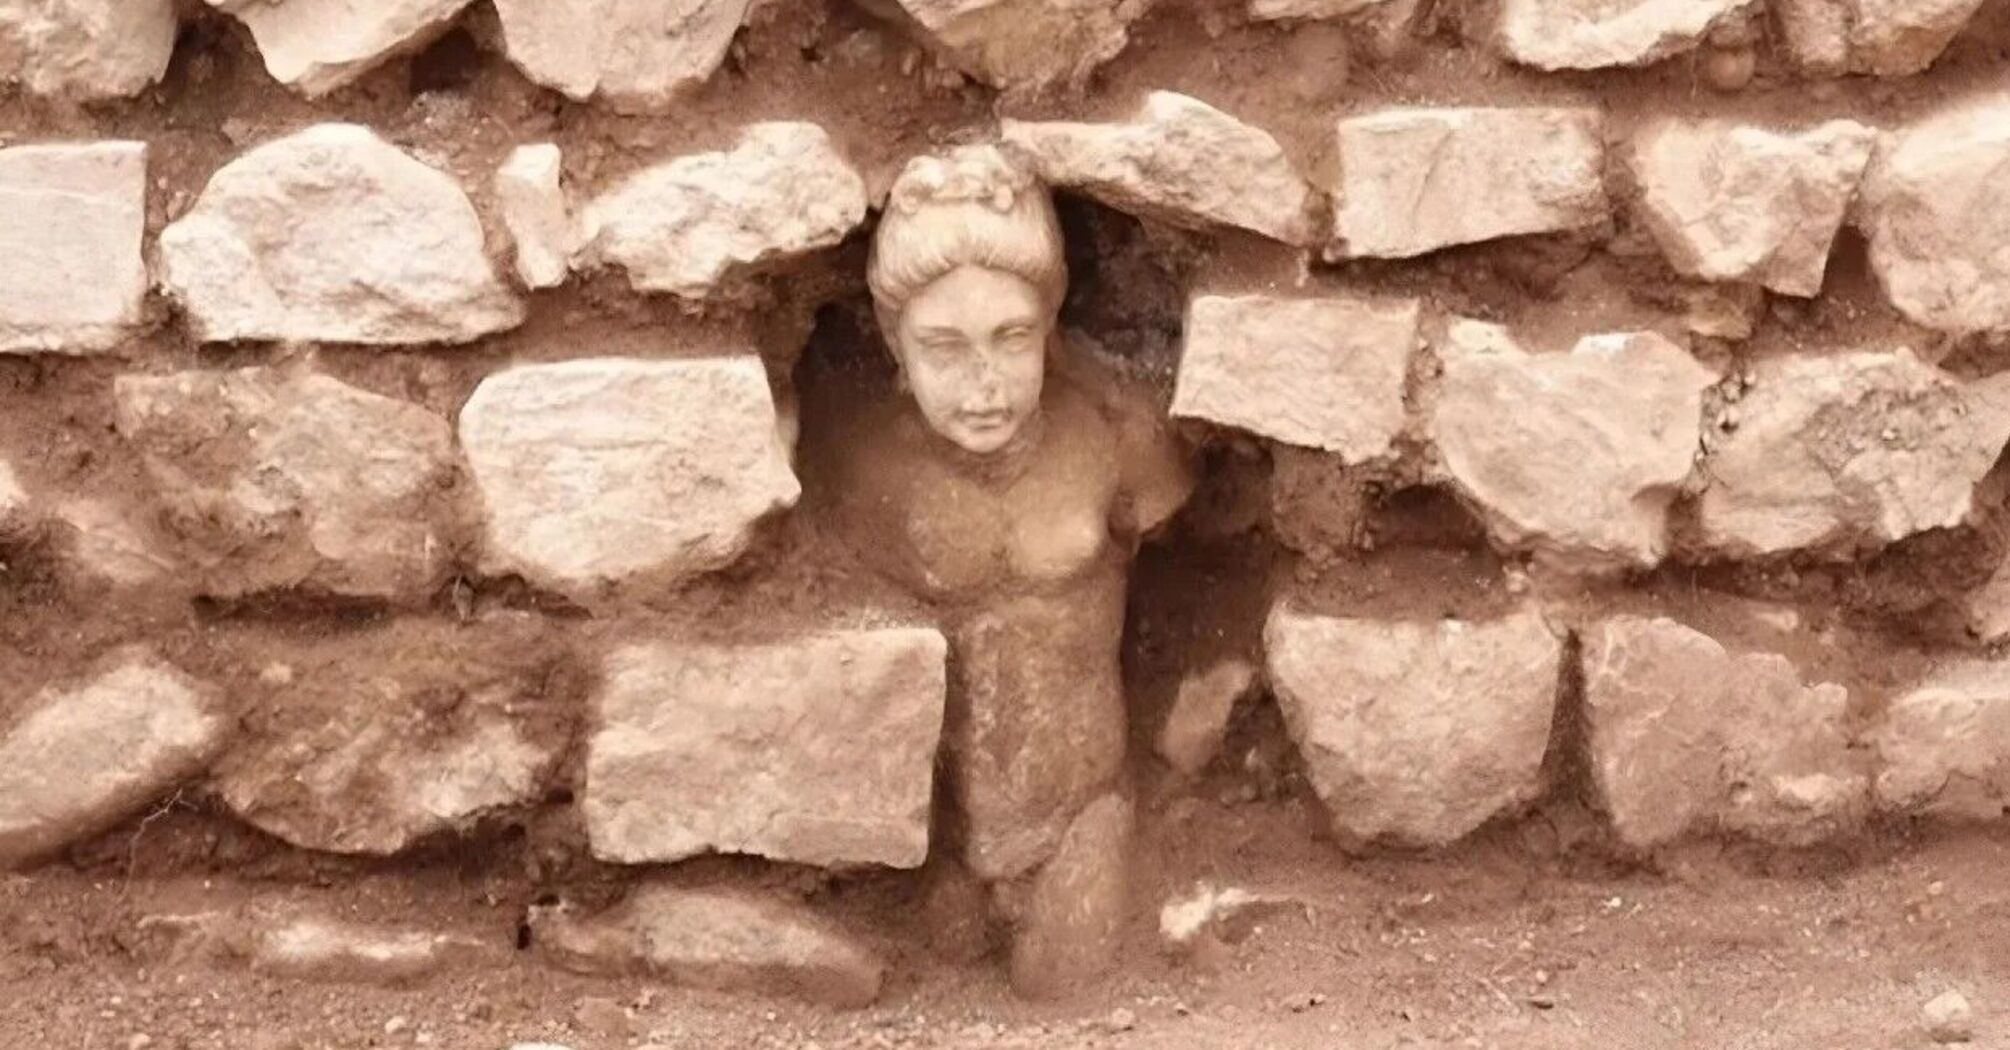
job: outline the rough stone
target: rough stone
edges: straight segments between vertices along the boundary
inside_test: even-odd
[[[1726,831],[1784,844],[1804,844],[1836,832],[1862,815],[1868,781],[1850,751],[1847,690],[1831,683],[1805,684],[1790,660],[1773,652],[1730,653],[1717,640],[1671,619],[1617,616],[1588,627],[1583,635],[1584,686],[1593,781],[1620,840],[1636,848],[1651,848],[1690,834]]]
[[[179,25],[175,0],[0,0],[0,84],[19,83],[32,94],[88,101],[134,96],[161,79],[170,61]]]
[[[1416,623],[1330,617],[1299,612],[1285,603],[1271,613],[1264,633],[1270,681],[1310,779],[1340,834],[1362,840],[1385,839],[1405,845],[1440,846],[1455,841],[1496,815],[1538,796],[1559,682],[1563,645],[1536,611],[1523,610],[1496,621]]]
[[[64,499],[55,506],[52,516],[67,537],[67,558],[74,571],[84,579],[118,588],[136,588],[158,583],[174,574],[179,566],[163,549],[154,534],[127,506],[97,496],[83,496]]]
[[[2001,248],[2010,238],[2010,93],[1939,114],[1902,129],[1878,151],[1863,185],[1858,223],[1868,239],[1870,262],[1891,302],[1909,319],[1929,327],[1960,334],[2010,329],[2010,255]]]
[[[141,252],[146,220],[147,146],[140,142],[108,141],[91,143],[31,145],[0,149],[0,352],[83,352],[105,349],[120,342],[140,320],[149,278]]]
[[[1358,14],[1388,2],[1388,0],[1248,0],[1247,11],[1252,19],[1260,21],[1293,20],[1321,20],[1342,18]]]
[[[1994,643],[2010,637],[2010,556],[2000,561],[1987,580],[1962,596],[1960,603],[1969,633],[1984,643]],[[0,520],[4,520],[4,514],[0,514]]]
[[[356,922],[316,914],[298,913],[260,917],[232,937],[231,949],[245,958],[254,970],[285,979],[389,985],[409,984],[440,973],[454,966],[488,956],[483,943],[471,937],[382,924]]]
[[[865,218],[865,186],[858,172],[837,152],[822,128],[809,123],[779,122],[749,126],[730,150],[685,156],[639,171],[584,207],[582,263],[621,267],[635,289],[703,299],[724,282],[797,255],[836,244]]]
[[[324,123],[256,147],[219,169],[190,211],[163,231],[159,243],[163,285],[183,304],[196,335],[208,342],[247,340],[319,341],[362,344],[461,343],[522,323],[524,307],[498,278],[487,257],[480,218],[454,178],[407,155],[363,126]]]
[[[1411,257],[1451,246],[1510,236],[1578,230],[1604,223],[1609,212],[1603,177],[1602,118],[1597,110],[1562,108],[1419,108],[1387,110],[1341,120],[1338,125],[1339,181],[1335,193],[1335,238],[1327,253],[1336,257]]]
[[[1974,1032],[1972,1007],[1966,997],[1957,990],[1950,989],[1930,1000],[1923,1006],[1921,1015],[1929,1038],[1938,1043],[1966,1043],[1973,1038]]]
[[[274,78],[309,97],[318,97],[348,84],[388,60],[418,50],[448,28],[470,0],[372,0],[367,4],[348,0],[206,0],[211,5],[242,21],[251,31],[267,69]]]
[[[578,101],[597,99],[622,112],[664,112],[688,89],[706,81],[720,65],[750,6],[750,0],[496,0],[508,58],[531,79]]]
[[[1419,346],[1420,304],[1415,300],[1381,302],[1352,298],[1289,299],[1264,296],[1198,296],[1190,302],[1171,414],[1243,429],[1281,442],[1335,453],[1352,465],[1385,457],[1405,422],[1404,385],[1410,358]]]
[[[579,247],[579,238],[561,182],[561,153],[558,146],[548,143],[516,147],[495,174],[495,191],[503,222],[513,241],[515,272],[527,288],[541,289],[559,286],[570,273],[570,260]]]
[[[1093,71],[1119,54],[1129,41],[1128,27],[1149,6],[1129,0],[867,0],[867,5],[905,24],[936,52],[964,72],[994,87],[1026,91],[1081,85]]]
[[[620,582],[680,579],[726,566],[744,551],[760,518],[793,504],[801,492],[780,437],[774,402],[761,360],[750,356],[667,360],[591,359],[508,368],[485,379],[461,410],[459,435],[488,516],[484,565],[589,600]]]
[[[6,459],[0,459],[0,543],[18,539],[28,534],[33,526],[34,516],[28,494],[20,482],[11,464]]]
[[[1002,121],[1001,136],[1009,146],[1023,153],[1044,180],[1055,186],[1077,189],[1113,207],[1184,228],[1203,229],[1218,225],[1237,226],[1292,245],[1309,246],[1318,240],[1312,217],[1313,191],[1271,135],[1189,96],[1156,90],[1127,122],[1107,123]]]
[[[50,685],[27,702],[24,715],[0,731],[0,869],[38,859],[74,841],[102,831],[129,816],[202,769],[223,744],[230,726],[209,690],[151,654],[130,650],[86,682]]]
[[[607,912],[585,919],[558,910],[535,916],[535,940],[562,965],[585,974],[642,974],[684,985],[740,992],[783,993],[845,1007],[862,1007],[879,996],[885,966],[867,948],[799,905],[737,889],[704,889],[650,883]]]
[[[242,370],[123,375],[114,384],[118,433],[140,450],[168,531],[178,539],[182,558],[199,573],[205,592],[225,598],[294,587],[339,596],[424,601],[442,585],[453,563],[451,490],[459,474],[451,427],[444,418],[418,405],[361,390],[326,375],[255,367]]]
[[[1749,389],[1727,411],[1734,428],[1720,426],[1704,470],[1710,482],[1699,500],[1698,516],[1703,544],[1726,556],[1753,556],[1806,548],[1825,550],[1888,543],[1922,531],[1960,525],[1970,514],[1975,484],[1990,470],[2010,435],[2010,416],[1976,385],[1967,386],[1903,349],[1893,353],[1856,352],[1770,358],[1751,367]]]
[[[1582,0],[1502,0],[1498,35],[1505,54],[1516,62],[1546,70],[1579,69],[1644,65],[1694,48],[1713,27],[1754,6],[1754,0]]]
[[[1649,331],[1584,337],[1569,353],[1529,354],[1514,344],[1501,327],[1456,319],[1441,351],[1443,376],[1429,431],[1456,489],[1481,513],[1496,541],[1511,549],[1534,550],[1546,560],[1568,569],[1591,571],[1655,565],[1666,552],[1668,507],[1693,469],[1701,435],[1702,392],[1718,379],[1675,344]]]
[[[1831,76],[1847,73],[1900,76],[1921,72],[1933,63],[1980,9],[1983,0],[1772,0],[1786,55],[1804,72]]]
[[[1235,705],[1253,689],[1257,680],[1257,668],[1241,658],[1228,658],[1182,681],[1156,740],[1156,753],[1178,772],[1189,777],[1199,774],[1220,751]]]
[[[539,622],[528,617],[453,625],[421,620],[337,634],[322,640],[289,639],[283,664],[267,664],[257,679],[234,690],[247,700],[241,738],[214,769],[210,783],[233,814],[267,833],[303,848],[352,854],[391,855],[432,836],[463,831],[486,814],[539,801],[566,746],[570,724],[560,658],[541,642]],[[240,663],[258,667],[259,651],[253,643]]]
[[[1962,821],[1993,821],[2010,811],[2010,661],[1974,659],[1948,662],[1891,700],[1868,735],[1876,756],[1875,796],[1880,807],[1891,812],[1920,813]]]
[[[583,808],[592,849],[602,859],[630,863],[672,861],[708,851],[741,852],[801,863],[918,866],[926,858],[935,760],[944,714],[947,644],[934,629],[894,628],[836,633],[765,645],[646,643],[620,648],[607,659],[596,703],[596,728],[588,744]]]
[[[1793,135],[1721,121],[1657,122],[1635,137],[1630,154],[1647,226],[1677,272],[1707,280],[1755,282],[1783,294],[1806,297],[1820,292],[1830,249],[1876,144],[1877,132],[1853,121],[1835,120]]]

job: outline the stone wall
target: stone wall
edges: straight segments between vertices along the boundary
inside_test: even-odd
[[[1278,711],[1291,772],[1349,846],[1441,847],[1537,806],[1589,806],[1606,850],[1635,856],[1702,835],[1798,846],[1867,834],[1894,821],[1996,819],[2010,797],[2010,577],[2003,543],[2010,331],[2010,5],[1994,0],[857,0],[391,0],[370,6],[307,0],[0,0],[0,865],[104,861],[95,838],[179,805],[304,851],[383,857],[442,842],[495,843],[514,829],[585,864],[672,863],[715,851],[839,869],[918,867],[928,855],[947,649],[925,612],[827,537],[815,439],[842,431],[846,383],[887,372],[863,284],[864,242],[899,164],[941,144],[1001,138],[1061,193],[1074,282],[1063,320],[1115,364],[1152,379],[1203,467],[1200,495],[1142,555],[1129,614],[1137,779],[1158,793],[1251,768],[1238,749]],[[847,1002],[878,986],[844,959],[808,982]]]

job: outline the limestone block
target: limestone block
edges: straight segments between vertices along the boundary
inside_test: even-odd
[[[1723,554],[1739,558],[1805,548],[1824,549],[1887,543],[1922,531],[1960,525],[1970,513],[1974,486],[1989,471],[2010,435],[2010,415],[1993,399],[1901,349],[1895,353],[1860,352],[1769,358],[1752,367],[1750,389],[1726,411],[1735,427],[1716,437],[1704,470],[1710,481],[1698,504],[1703,542]]]
[[[1535,550],[1547,560],[1575,571],[1654,566],[1666,552],[1668,507],[1693,469],[1701,435],[1703,391],[1719,378],[1662,336],[1647,332],[1586,336],[1568,353],[1529,354],[1511,342],[1503,328],[1457,319],[1441,351],[1443,377],[1430,425],[1430,435],[1457,490],[1480,512],[1495,540],[1509,549]]]
[[[135,650],[122,654],[110,667],[84,682],[48,686],[27,703],[24,716],[0,730],[0,867],[15,866],[44,856],[76,840],[102,831],[131,815],[203,768],[224,742],[229,725],[210,690],[150,654]]]
[[[2010,166],[2010,94],[2002,94],[1967,107],[1943,112],[1904,128],[1880,148],[1864,181],[1859,225],[1868,238],[1870,262],[1893,305],[1913,322],[1957,334],[2010,329],[2010,254],[2002,249],[2010,240],[2010,181],[2002,175]]]
[[[902,20],[932,48],[958,69],[994,87],[1029,91],[1083,84],[1093,71],[1116,56],[1128,44],[1128,28],[1149,6],[1130,0],[867,0],[867,5]]]
[[[932,778],[946,695],[946,641],[934,629],[894,628],[831,633],[775,644],[717,645],[671,642],[632,644],[609,655],[596,702],[596,727],[588,743],[583,808],[593,852],[602,859],[631,863],[671,861],[709,851],[749,853],[802,864],[919,866],[927,854]]]
[[[207,593],[228,598],[292,587],[341,596],[426,601],[444,581],[453,564],[453,487],[460,473],[448,421],[419,405],[361,390],[325,375],[253,367],[241,370],[122,375],[114,384],[116,428],[141,453],[166,525]]]
[[[1218,225],[1237,226],[1292,245],[1310,245],[1317,240],[1311,215],[1313,191],[1271,135],[1191,97],[1167,91],[1152,92],[1131,120],[1120,123],[1002,121],[1001,135],[1008,145],[1026,156],[1042,178],[1052,185],[1077,189],[1113,207],[1184,228],[1203,229]]]
[[[1535,108],[1403,108],[1342,119],[1338,125],[1339,181],[1335,195],[1335,238],[1327,252],[1337,257],[1411,257],[1451,246],[1511,236],[1582,229],[1603,223],[1609,213],[1603,178],[1602,116],[1595,109]]]
[[[178,27],[175,0],[0,0],[0,84],[18,83],[34,94],[87,101],[134,96],[161,79],[170,61]]]
[[[513,241],[516,273],[525,286],[536,290],[560,285],[569,274],[571,257],[579,248],[579,237],[561,181],[561,154],[558,146],[548,143],[516,147],[496,173],[494,185],[502,219]]]
[[[1502,50],[1512,61],[1546,70],[1577,69],[1643,65],[1694,48],[1714,26],[1755,5],[1754,0],[1502,0],[1498,30]]]
[[[1730,653],[1717,640],[1666,617],[1616,616],[1589,627],[1583,637],[1584,683],[1593,783],[1621,841],[1646,849],[1688,835],[1722,830],[1784,844],[1803,844],[1836,832],[1862,815],[1868,781],[1849,748],[1847,690],[1833,683],[1805,684],[1793,663],[1775,652]]]
[[[1677,272],[1707,280],[1755,282],[1783,294],[1806,297],[1819,294],[1830,248],[1872,154],[1878,133],[1852,121],[1836,120],[1793,135],[1720,121],[1654,123],[1635,137],[1630,162],[1642,192],[1642,211],[1648,227]]]
[[[1995,820],[2010,811],[2010,661],[1974,659],[1948,662],[1890,701],[1868,735],[1876,757],[1875,797],[1881,809],[1970,821]]]
[[[866,208],[865,185],[856,170],[836,151],[823,129],[813,124],[782,122],[751,125],[730,150],[686,156],[639,171],[586,205],[583,218],[584,262],[623,268],[636,289],[703,299],[728,279],[784,259],[838,243],[863,220]]]
[[[734,36],[748,12],[751,0],[496,0],[508,58],[531,79],[579,102],[598,98],[620,112],[661,112],[673,105],[684,90],[706,81],[723,61]]]
[[[1346,836],[1420,846],[1440,846],[1456,841],[1494,816],[1534,799],[1543,788],[1542,768],[1558,687],[1563,645],[1537,612],[1524,610],[1494,621],[1397,622],[1312,615],[1281,604],[1270,616],[1264,634],[1270,680],[1313,787],[1330,812],[1335,828]]]
[[[439,835],[463,832],[484,815],[539,801],[568,740],[564,697],[553,695],[558,658],[539,642],[540,624],[525,620],[455,624],[428,620],[397,623],[313,640],[289,638],[282,663],[265,665],[256,683],[240,690],[248,699],[239,740],[212,773],[212,788],[230,812],[265,832],[302,848],[353,854],[389,855]]]
[[[1804,72],[1837,75],[1848,71],[1851,67],[1850,26],[1853,21],[1852,0],[1772,0],[1772,7],[1784,54]]]
[[[497,276],[487,256],[479,217],[454,177],[417,161],[363,126],[324,123],[256,147],[219,169],[189,212],[162,231],[159,242],[163,284],[183,305],[198,336],[209,343],[242,340],[319,341],[362,344],[463,343],[522,323],[523,306]]]
[[[797,903],[740,889],[683,887],[658,883],[643,886],[607,912],[583,919],[563,912],[543,912],[534,917],[535,939],[560,965],[584,973],[642,974],[684,985],[740,992],[783,993],[846,1007],[863,1007],[879,996],[885,965],[865,946]]]
[[[0,352],[84,352],[107,349],[121,341],[140,320],[149,277],[141,254],[146,215],[146,144],[139,142],[108,141],[92,143],[31,145],[0,149]]]
[[[1416,300],[1378,301],[1356,298],[1291,299],[1265,296],[1197,296],[1189,303],[1182,355],[1170,414],[1238,428],[1286,443],[1335,453],[1351,464],[1385,457],[1405,422],[1404,385],[1410,359],[1419,345],[1420,304]]]
[[[781,440],[776,410],[762,363],[749,357],[656,360],[602,358],[509,368],[486,378],[463,407],[458,433],[487,512],[487,544],[482,563],[491,573],[520,573],[532,582],[586,599],[629,579],[673,581],[726,566],[744,551],[760,518],[793,505],[801,492]]]
[[[419,50],[450,26],[470,0],[371,0],[366,4],[348,0],[206,0],[209,4],[242,21],[250,29],[270,75],[311,99],[349,84],[390,59]]]
[[[1156,753],[1178,772],[1189,777],[1197,775],[1219,754],[1235,707],[1257,684],[1257,669],[1241,658],[1229,658],[1182,680],[1173,703],[1157,735],[1155,745]]]
[[[1848,73],[1896,76],[1921,72],[1930,66],[1969,22],[1983,0],[1772,0],[1787,55],[1805,72],[1830,75]]]

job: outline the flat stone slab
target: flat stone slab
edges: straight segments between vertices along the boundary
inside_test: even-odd
[[[125,339],[140,322],[149,280],[141,248],[146,225],[147,145],[140,142],[108,141],[91,143],[31,145],[0,149],[0,352],[84,353],[107,349]]]

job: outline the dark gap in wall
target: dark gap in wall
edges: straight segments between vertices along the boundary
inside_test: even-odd
[[[413,58],[409,70],[409,90],[415,94],[458,90],[472,83],[483,67],[484,55],[473,37],[465,28],[456,28],[444,35]]]

